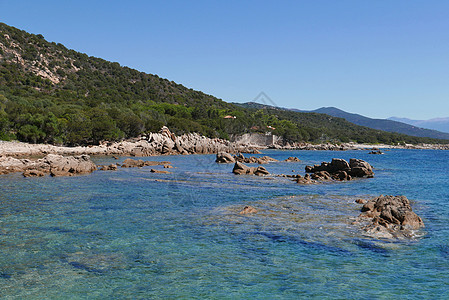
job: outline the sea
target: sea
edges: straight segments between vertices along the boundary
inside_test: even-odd
[[[293,151],[267,150],[258,156],[267,155],[280,161],[263,165],[272,174],[304,174],[304,167],[337,158],[366,160],[374,167],[374,178],[355,179],[351,181],[301,185],[288,178],[272,176],[233,175],[233,164],[216,164],[214,155],[161,156],[141,158],[154,161],[170,161],[173,167],[168,174],[151,173],[151,168],[162,169],[162,167],[120,168],[116,171],[96,171],[89,175],[70,177],[23,178],[21,174],[0,175],[0,299],[326,299],[449,299],[449,151],[391,149],[380,155],[370,155],[367,150],[336,151]],[[418,230],[411,239],[383,240],[370,237],[354,222],[362,206],[354,201],[359,198],[370,199],[380,195],[404,195],[411,201],[413,210],[424,220],[425,228]],[[92,157],[96,164],[120,163],[126,158]],[[258,209],[256,214],[239,214],[246,205]],[[290,156],[298,157],[301,162],[282,162]]]

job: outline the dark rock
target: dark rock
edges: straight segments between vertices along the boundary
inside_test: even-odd
[[[345,181],[350,180],[354,177],[373,177],[374,173],[370,164],[362,160],[356,159],[351,159],[349,163],[342,159],[337,159],[333,158],[331,162],[322,162],[321,165],[307,166],[305,168],[306,173],[315,173],[312,176],[313,179],[322,180],[328,180],[327,174],[320,172],[327,172],[332,179],[336,180]]]

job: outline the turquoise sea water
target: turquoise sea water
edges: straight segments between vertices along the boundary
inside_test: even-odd
[[[290,156],[298,156],[302,161],[298,163],[271,163],[264,166],[273,174],[304,174],[305,165],[329,161],[333,158],[358,158],[366,160],[375,167],[375,178],[336,183],[302,186],[284,178],[238,176],[231,174],[232,166],[215,164],[215,155],[201,155],[143,158],[147,160],[169,160],[175,168],[168,174],[150,174],[151,167],[104,172],[97,171],[90,175],[64,178],[24,178],[19,174],[0,176],[0,299],[67,299],[90,298],[94,299],[223,298],[285,299],[306,298],[355,299],[448,299],[449,288],[449,152],[426,150],[392,150],[383,155],[368,155],[366,151],[329,152],[325,151],[271,151],[263,154],[282,160]],[[423,218],[426,226],[413,240],[391,242],[370,239],[351,223],[359,213],[360,205],[353,201],[359,197],[373,197],[382,194],[405,195],[412,201],[414,211]],[[253,215],[242,215],[238,213],[246,204],[256,207],[260,212]],[[98,164],[117,162],[110,158],[93,158]]]

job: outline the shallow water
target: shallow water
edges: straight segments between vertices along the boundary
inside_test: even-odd
[[[290,156],[298,156],[302,161],[298,163],[277,162],[264,165],[273,174],[303,174],[304,166],[335,158],[358,158],[366,160],[375,167],[375,178],[307,186],[299,185],[286,178],[274,177],[236,176],[231,173],[232,165],[216,165],[214,155],[199,155],[143,158],[147,160],[170,160],[175,167],[170,174],[150,174],[151,167],[104,172],[97,171],[87,176],[60,178],[24,178],[19,174],[1,176],[0,211],[0,298],[115,298],[255,298],[260,299],[309,297],[338,299],[447,298],[449,275],[449,152],[429,150],[392,150],[383,155],[368,155],[366,151],[329,152],[325,151],[282,151],[268,150],[263,154],[282,160]],[[359,197],[373,197],[382,194],[405,195],[412,201],[414,211],[423,218],[426,227],[411,241],[381,241],[368,238],[351,222],[359,213],[360,205],[353,201]],[[242,215],[238,213],[246,204],[256,207],[260,212],[253,215]],[[111,158],[94,158],[100,164],[116,162]]]

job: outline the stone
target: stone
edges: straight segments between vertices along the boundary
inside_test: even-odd
[[[239,214],[250,214],[257,213],[258,211],[257,209],[251,206],[245,206],[242,211],[241,210]]]
[[[171,172],[163,170],[161,170],[151,169],[150,172],[153,173],[166,174],[170,174]]]

